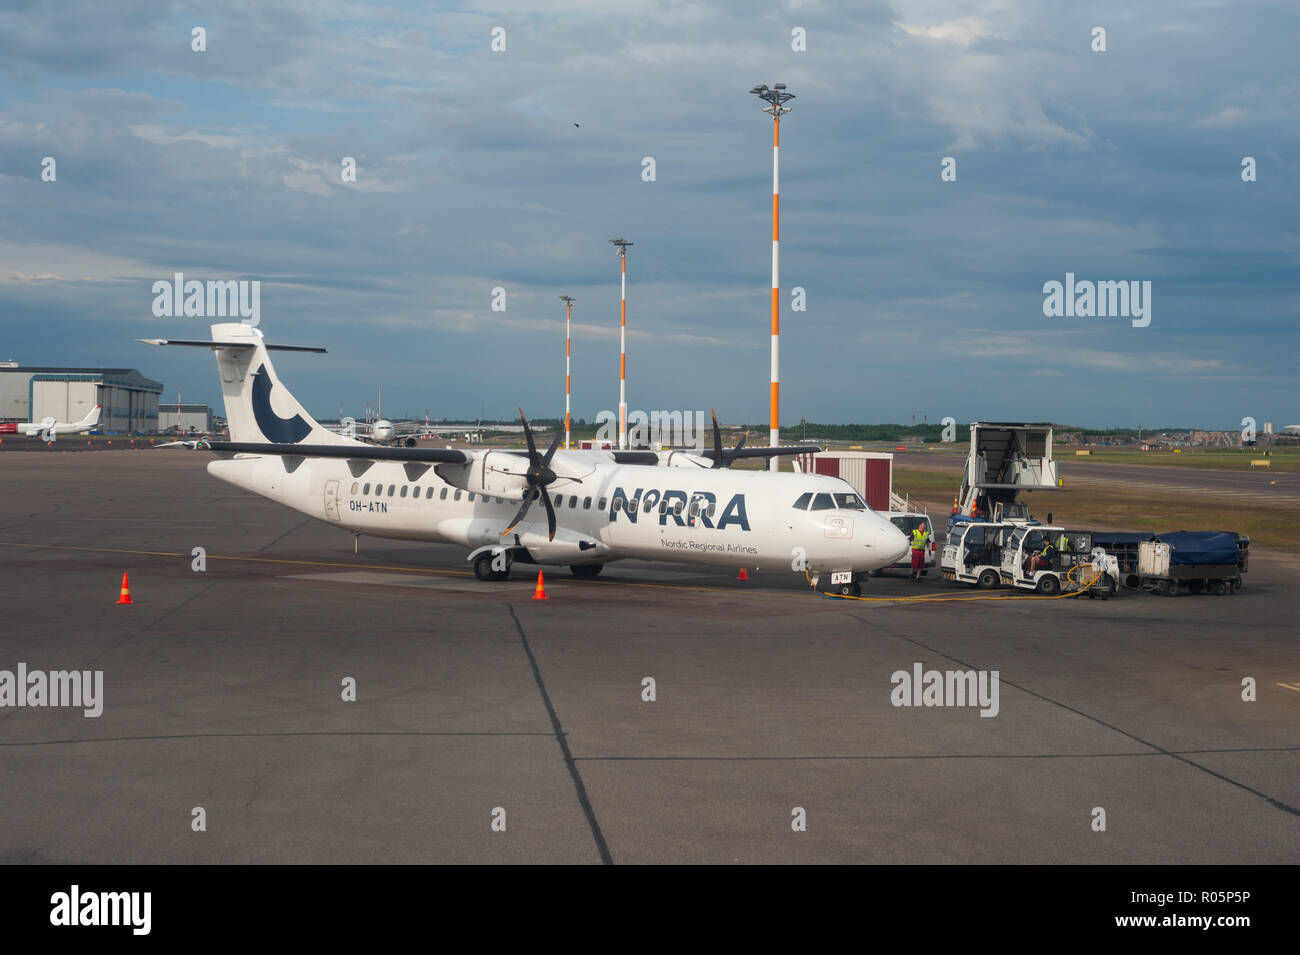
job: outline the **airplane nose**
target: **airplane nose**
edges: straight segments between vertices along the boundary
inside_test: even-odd
[[[897,527],[890,522],[882,531],[882,550],[887,551],[893,548],[893,556],[890,562],[897,562],[902,560],[910,554],[911,546],[909,538]]]

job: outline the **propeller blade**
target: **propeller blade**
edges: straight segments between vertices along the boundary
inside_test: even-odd
[[[562,436],[558,429],[552,443],[542,460],[542,466],[548,468],[560,442]]]
[[[719,468],[723,466],[723,455],[719,429],[716,415],[711,408],[711,412],[713,427],[713,436],[714,452],[712,468]]]
[[[737,453],[743,448],[747,436],[747,432],[742,434],[735,447],[729,450],[726,454],[726,465],[729,469],[736,459]]]
[[[502,531],[502,536],[513,531],[516,526],[523,520],[530,506],[540,492],[535,486],[530,486],[525,493],[521,507],[511,522],[509,526]]]
[[[518,408],[523,425],[525,438],[528,445],[530,465],[534,466],[538,466],[538,456],[531,429],[521,409]]]
[[[557,525],[555,513],[549,493],[541,492],[542,499],[546,509],[549,533],[549,540],[553,541],[556,533]]]

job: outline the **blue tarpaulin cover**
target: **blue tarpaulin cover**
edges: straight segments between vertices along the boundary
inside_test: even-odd
[[[1158,535],[1157,540],[1168,543],[1171,549],[1170,560],[1171,565],[1237,564],[1239,556],[1237,535],[1231,532],[1184,531]]]

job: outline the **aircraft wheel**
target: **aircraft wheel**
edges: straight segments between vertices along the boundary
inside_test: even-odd
[[[1036,588],[1039,593],[1045,596],[1054,596],[1060,593],[1061,587],[1060,580],[1053,574],[1047,574],[1039,580]]]
[[[990,569],[986,569],[980,575],[978,579],[978,587],[985,589],[995,589],[1000,583],[1000,575],[996,572]]]
[[[573,576],[580,578],[595,577],[599,575],[603,569],[603,563],[593,563],[591,564],[571,565],[570,570]]]
[[[861,595],[861,587],[857,582],[836,585],[836,593],[841,596],[850,597],[856,597]]]
[[[508,579],[510,572],[510,563],[509,559],[504,570],[497,570],[494,566],[496,555],[489,551],[476,556],[474,563],[474,571],[477,578],[482,581],[499,581]]]

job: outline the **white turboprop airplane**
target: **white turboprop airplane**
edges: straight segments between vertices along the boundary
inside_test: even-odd
[[[0,423],[0,433],[19,434],[30,436],[84,433],[97,427],[102,409],[100,405],[96,405],[81,421],[73,423],[59,422],[48,416],[39,422]]]
[[[527,450],[380,447],[342,436],[320,426],[281,384],[271,364],[268,350],[324,352],[324,348],[267,345],[254,327],[235,323],[212,325],[213,341],[141,340],[149,344],[207,347],[215,352],[232,440],[177,441],[167,445],[215,452],[207,470],[213,476],[358,535],[459,544],[466,548],[479,579],[505,580],[513,562],[569,566],[576,576],[596,576],[607,561],[629,559],[753,567],[786,567],[809,576],[815,588],[824,574],[835,592],[854,596],[869,573],[898,561],[910,550],[907,538],[889,521],[870,510],[846,481],[821,475],[733,470],[720,466],[735,458],[807,449],[721,448],[701,452],[557,451],[560,433],[542,455],[524,419]],[[540,498],[544,513],[530,506]]]

